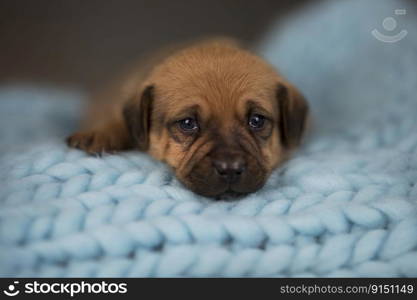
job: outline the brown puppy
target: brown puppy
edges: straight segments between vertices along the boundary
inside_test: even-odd
[[[93,153],[108,152],[135,149],[148,152],[151,156],[168,164],[174,171],[178,179],[194,192],[205,196],[218,198],[244,195],[255,191],[262,187],[269,175],[299,144],[304,130],[309,107],[301,94],[262,59],[240,48],[234,41],[223,39],[205,41],[179,50],[174,50],[168,55],[157,55],[155,59],[144,64],[100,97],[109,99],[101,102],[101,106],[90,113],[87,123],[88,128],[68,138],[68,145]]]

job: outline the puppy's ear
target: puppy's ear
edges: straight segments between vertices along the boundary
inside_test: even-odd
[[[151,124],[151,117],[153,108],[154,86],[147,86],[142,93],[131,98],[125,105],[123,109],[123,115],[130,135],[134,146],[139,148],[139,150],[143,151],[147,151],[149,147],[149,135]]]
[[[283,84],[279,83],[277,87],[276,94],[278,105],[278,111],[279,115],[278,122],[280,136],[282,144],[286,148],[293,148],[299,145],[305,129],[306,121],[309,109],[307,102],[300,92],[296,88],[289,84]]]

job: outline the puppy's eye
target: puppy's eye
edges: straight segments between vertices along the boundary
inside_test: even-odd
[[[181,130],[187,133],[191,133],[196,132],[199,128],[197,120],[193,118],[186,118],[177,122]]]
[[[262,129],[265,125],[265,117],[261,115],[257,114],[252,114],[249,118],[248,123],[251,128],[255,130],[258,130]]]

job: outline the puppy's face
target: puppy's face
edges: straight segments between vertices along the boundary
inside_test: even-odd
[[[198,48],[186,51],[166,61],[156,68],[145,85],[125,109],[125,116],[130,129],[140,148],[147,151],[153,156],[171,166],[179,180],[194,192],[208,197],[225,198],[240,196],[253,192],[262,187],[273,169],[277,166],[298,143],[303,131],[307,108],[305,101],[296,90],[276,74],[272,68],[260,59],[248,53],[234,48],[214,48],[216,49]]]

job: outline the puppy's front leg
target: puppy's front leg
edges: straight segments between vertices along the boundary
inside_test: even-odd
[[[75,133],[67,138],[67,144],[71,147],[80,149],[92,154],[99,154],[105,152],[112,153],[130,149],[133,147],[127,127],[122,117],[118,118],[115,117],[102,124],[92,129],[83,130]]]

